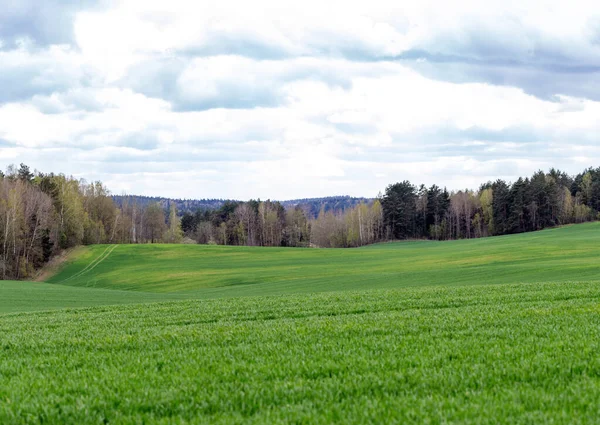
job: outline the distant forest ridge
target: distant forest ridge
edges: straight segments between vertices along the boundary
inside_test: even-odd
[[[600,167],[586,169],[574,176],[552,168],[548,172],[540,171],[510,183],[500,179],[484,183],[476,190],[449,191],[437,185],[415,185],[407,180],[389,184],[377,199],[355,198],[347,196],[276,201],[178,200],[153,197],[129,196],[114,197],[101,181],[89,182],[62,174],[34,172],[25,164],[7,167],[6,173],[0,172],[0,279],[28,279],[55,255],[68,248],[83,244],[188,243],[229,245],[337,248],[356,247],[383,241],[414,239],[452,240],[477,238],[526,232],[572,223],[600,220]]]
[[[124,198],[135,202],[141,206],[146,206],[152,204],[159,203],[166,211],[170,210],[171,205],[175,205],[179,215],[183,215],[186,213],[194,213],[200,210],[212,211],[220,209],[227,202],[239,203],[239,200],[227,199],[180,199],[134,195],[113,195],[112,198],[117,206],[122,206]],[[342,196],[330,196],[328,197],[295,199],[283,201],[278,201],[285,209],[299,207],[304,211],[308,218],[317,218],[321,210],[325,212],[342,213],[363,203],[370,203],[375,199],[373,198]]]

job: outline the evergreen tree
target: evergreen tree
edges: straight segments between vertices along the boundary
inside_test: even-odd
[[[509,233],[518,233],[525,232],[529,225],[528,221],[527,206],[529,204],[528,199],[528,180],[524,180],[520,178],[511,186],[509,195],[510,203],[509,215],[506,230]]]
[[[396,239],[403,239],[415,236],[415,225],[416,203],[417,198],[416,189],[409,181],[405,181],[387,186],[382,203],[385,224],[390,230],[392,236]]]
[[[506,234],[510,231],[509,217],[511,204],[510,199],[510,189],[508,185],[505,181],[499,179],[492,184],[493,198],[492,204],[494,221],[494,235],[501,235]]]
[[[443,191],[436,185],[432,185],[427,191],[427,203],[426,224],[426,228],[431,238],[438,239],[445,238],[447,229],[446,216],[450,206],[450,196],[445,187]]]

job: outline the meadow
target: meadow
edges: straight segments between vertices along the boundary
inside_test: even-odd
[[[123,424],[234,423],[461,423],[465,424],[596,423],[600,413],[600,287],[591,283],[545,284],[418,288],[263,297],[252,297],[89,308],[4,315],[0,321],[0,423]]]
[[[439,242],[427,241],[387,243],[352,249],[265,248],[194,245],[94,245],[81,251],[47,282],[71,286],[131,290],[158,293],[179,293],[194,298],[252,295],[267,295],[347,290],[386,289],[410,286],[552,282],[600,279],[600,223],[589,223],[523,234],[480,239]]]
[[[591,223],[505,237],[449,242],[399,242],[345,250],[290,249],[172,245],[92,246],[77,251],[47,282],[0,282],[0,424],[74,424],[283,423],[580,424],[598,423],[600,403],[600,223]]]
[[[138,303],[149,302],[158,302],[168,300],[186,299],[186,296],[175,294],[157,294],[140,292],[72,287],[45,283],[14,281],[0,281],[0,314],[4,313],[47,310],[57,309]]]

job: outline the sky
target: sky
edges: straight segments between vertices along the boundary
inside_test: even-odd
[[[559,168],[571,174],[600,165],[600,1],[387,1],[185,0],[0,0],[0,168],[23,162],[36,170],[60,172],[90,181],[102,180],[112,192],[185,198],[284,199],[338,195],[374,197],[389,184],[400,181],[446,186],[450,190],[479,187],[480,183],[501,178],[511,181],[541,169]]]

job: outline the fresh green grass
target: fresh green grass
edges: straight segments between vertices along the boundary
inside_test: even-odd
[[[117,289],[161,293],[179,292],[193,298],[253,295],[265,295],[345,290],[384,289],[410,286],[486,284],[531,282],[600,281],[600,222],[546,230],[533,233],[481,239],[446,242],[406,242],[383,244],[357,249],[312,249],[171,245],[143,245],[91,246],[60,270],[49,282],[75,286]]]
[[[596,424],[600,414],[600,286],[594,282],[451,287],[435,287],[244,298],[103,307],[0,315],[0,424],[42,423],[78,424],[281,423],[520,424]]]
[[[600,402],[600,222],[511,236],[468,241],[391,243],[349,250],[290,249],[172,245],[90,246],[77,250],[47,283],[0,282],[0,424],[80,424],[277,423],[584,424],[599,423]]]
[[[47,310],[70,307],[84,307],[151,302],[157,302],[185,298],[178,294],[160,294],[102,289],[74,287],[44,283],[5,281],[0,281],[0,313]]]

